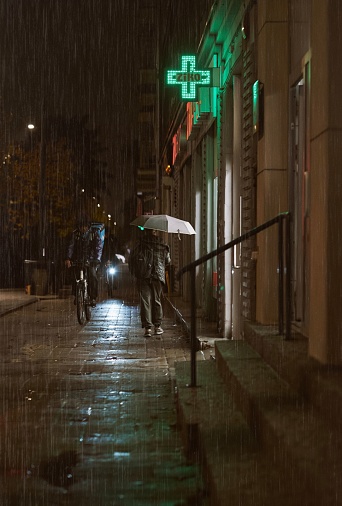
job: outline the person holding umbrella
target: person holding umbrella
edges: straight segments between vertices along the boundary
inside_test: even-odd
[[[152,334],[152,327],[154,327],[154,333],[159,336],[164,332],[161,326],[163,316],[162,299],[161,301],[163,286],[165,283],[165,267],[171,263],[169,250],[169,246],[161,241],[156,230],[145,229],[143,238],[131,253],[129,261],[129,267],[130,271],[137,279],[137,284],[140,300],[140,316],[142,326],[145,330],[144,336],[149,338]],[[146,269],[142,270],[135,265],[146,262]]]

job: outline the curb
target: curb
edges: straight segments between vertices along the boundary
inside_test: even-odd
[[[5,316],[22,308],[26,306],[31,305],[39,301],[39,299],[38,297],[33,300],[24,301],[16,303],[17,304],[7,309],[1,310],[0,308],[0,317]]]

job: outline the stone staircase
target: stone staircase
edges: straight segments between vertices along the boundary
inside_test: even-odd
[[[190,382],[190,362],[176,363],[176,390],[178,419],[189,458],[200,463],[209,493],[210,505],[273,506],[333,506],[342,505],[342,449],[341,412],[342,372],[327,370],[307,358],[307,341],[299,336],[290,341],[285,341],[273,331],[268,332],[261,327],[251,325],[245,331],[245,341],[215,340],[215,360],[197,361],[197,388],[190,388],[186,385]]]

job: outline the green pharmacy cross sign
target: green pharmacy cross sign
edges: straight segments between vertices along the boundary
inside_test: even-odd
[[[196,56],[182,56],[182,65],[180,70],[167,70],[166,83],[169,85],[181,85],[181,96],[183,100],[192,101],[197,101],[197,88],[204,86],[211,86],[211,70],[196,70]]]

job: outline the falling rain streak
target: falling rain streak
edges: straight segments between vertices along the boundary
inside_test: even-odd
[[[89,212],[94,220],[104,222],[111,232],[120,235],[117,247],[122,259],[127,259],[130,230],[124,230],[135,214],[134,179],[136,147],[137,96],[141,82],[139,73],[149,49],[137,36],[140,0],[3,0],[0,6],[3,27],[0,34],[1,60],[0,100],[0,144],[2,164],[0,175],[1,268],[0,273],[1,408],[0,417],[0,503],[5,506],[96,504],[102,506],[117,504],[134,505],[201,504],[205,491],[197,466],[187,460],[177,426],[173,392],[174,360],[177,355],[183,360],[188,356],[188,345],[181,330],[170,317],[165,323],[169,336],[154,338],[149,344],[142,340],[136,294],[125,262],[123,268],[124,285],[114,287],[109,300],[104,276],[100,274],[101,296],[90,322],[82,328],[78,323],[70,289],[71,281],[64,267],[67,240],[79,212]],[[170,21],[176,1],[169,5]]]

